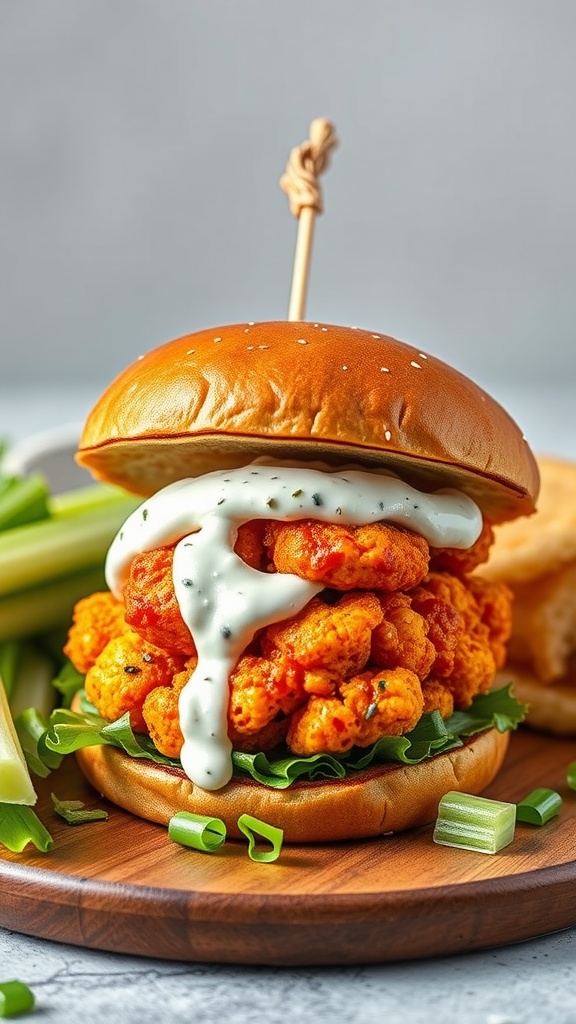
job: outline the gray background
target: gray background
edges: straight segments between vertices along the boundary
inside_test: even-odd
[[[296,227],[278,183],[291,147],[304,140],[313,117],[333,119],[341,142],[324,182],[326,213],[318,222],[307,312],[308,319],[355,324],[397,335],[435,353],[480,380],[576,380],[575,314],[576,310],[576,2],[570,0],[178,0],[0,0],[0,333],[2,386],[29,380],[48,386],[90,381],[95,390],[146,348],[207,325],[286,316]]]

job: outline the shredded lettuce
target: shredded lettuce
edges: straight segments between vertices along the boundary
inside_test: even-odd
[[[388,763],[416,764],[426,759],[463,745],[466,738],[492,727],[501,732],[514,730],[522,720],[527,709],[512,696],[510,685],[476,698],[466,712],[456,712],[445,722],[437,711],[425,714],[411,732],[403,736],[384,737],[369,748],[355,748],[344,755],[319,754],[308,757],[290,755],[271,760],[263,752],[248,754],[234,751],[232,756],[234,771],[237,776],[247,775],[255,781],[272,788],[285,789],[298,779],[316,780],[343,777],[375,764]],[[110,724],[84,700],[80,713],[61,708],[52,713],[44,743],[49,750],[62,754],[71,753],[83,747],[101,744],[113,745],[131,756],[151,760],[157,763],[180,767],[180,762],[160,754],[147,736],[133,733],[128,713]]]

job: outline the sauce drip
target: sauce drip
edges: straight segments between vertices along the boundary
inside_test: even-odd
[[[110,547],[106,564],[106,580],[111,590],[119,599],[133,559],[139,553],[175,543],[173,573],[175,591],[182,616],[193,637],[198,654],[198,664],[181,693],[179,704],[180,725],[184,738],[181,759],[184,771],[195,784],[210,791],[222,788],[232,776],[231,745],[227,734],[228,679],[238,659],[259,628],[295,615],[324,587],[291,574],[263,573],[245,564],[233,550],[239,525],[254,519],[296,520],[305,518],[358,526],[382,520],[420,533],[432,547],[469,548],[481,534],[482,516],[474,501],[458,491],[444,490],[428,495],[402,482],[398,477],[355,470],[328,473],[315,468],[253,464],[243,468],[219,471],[168,485],[132,512]]]

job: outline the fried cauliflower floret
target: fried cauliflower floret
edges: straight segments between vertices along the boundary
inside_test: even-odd
[[[446,571],[460,577],[472,572],[479,565],[487,561],[491,546],[494,541],[494,533],[491,525],[488,520],[483,519],[481,532],[475,543],[467,549],[449,548],[430,548],[430,571]]]
[[[511,601],[506,587],[494,586],[477,577],[461,580],[450,573],[429,573],[423,584],[412,593],[412,606],[420,611],[429,622],[428,636],[437,650],[437,657],[431,669],[431,675],[441,680],[451,690],[456,708],[466,708],[477,694],[486,692],[491,686],[497,669],[505,655],[505,643],[510,631]]]
[[[294,710],[307,696],[303,688],[303,672],[297,663],[286,657],[274,660],[244,655],[239,661],[230,677],[229,684],[230,693],[228,716],[229,723],[236,733],[246,734],[259,732],[279,715],[290,715]]]
[[[338,590],[382,590],[388,592],[412,588],[422,580],[428,569],[429,547],[425,539],[416,534],[381,523],[357,527],[321,523],[314,520],[302,520],[294,522],[270,524],[267,533],[270,555],[277,571],[296,575]]]
[[[124,605],[109,592],[97,592],[78,601],[74,608],[72,625],[69,631],[64,653],[81,674],[85,674],[92,666],[98,656],[110,641],[128,630],[124,615]]]
[[[436,651],[433,644],[428,638],[428,624],[425,618],[412,608],[410,595],[400,593],[390,595],[380,595],[380,603],[383,613],[383,621],[373,631],[370,661],[384,668],[404,667],[416,673],[420,680],[427,677],[436,657]]]
[[[443,719],[449,718],[452,714],[454,710],[454,697],[450,690],[442,681],[432,678],[428,678],[422,685],[422,690],[424,702],[423,709],[423,713],[434,711],[438,711]]]
[[[292,619],[268,626],[262,639],[262,649],[267,656],[274,658],[280,653],[291,658],[304,669],[313,672],[324,669],[339,680],[362,670],[368,662],[371,647],[372,631],[382,621],[382,611],[378,600],[374,594],[364,593],[353,593],[342,596],[334,605],[327,604],[317,597],[311,600],[301,612]]]
[[[355,746],[369,746],[385,735],[400,735],[414,728],[422,714],[423,698],[420,682],[416,674],[404,669],[398,668],[387,672],[369,670],[341,684],[340,697],[323,698],[311,697],[306,706],[292,714],[287,736],[288,745],[293,752],[305,756],[322,752],[343,753]]]
[[[111,640],[96,659],[86,676],[85,687],[88,698],[104,718],[113,721],[129,711],[132,728],[136,731],[145,732],[147,727],[142,714],[142,706],[147,695],[157,687],[171,683],[174,676],[184,668],[185,659],[168,653],[150,644],[133,631],[127,631],[121,635]]]
[[[507,644],[511,634],[512,626],[512,604],[513,598],[512,591],[503,583],[496,581],[489,581],[477,576],[472,576],[467,581],[467,585],[476,602],[482,624],[487,627],[489,644],[495,660],[497,670],[502,668],[505,662],[507,653]]]
[[[188,656],[196,654],[195,646],[188,628],[181,615],[174,588],[172,569],[174,547],[159,548],[137,555],[132,561],[128,578],[123,589],[126,623],[148,642],[164,649]]]

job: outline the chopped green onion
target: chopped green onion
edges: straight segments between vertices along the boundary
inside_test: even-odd
[[[440,801],[433,839],[437,844],[486,853],[494,854],[509,844],[514,836],[516,813],[516,805],[473,795],[451,791],[444,796]]]
[[[221,819],[195,814],[191,812],[182,811],[177,813],[169,820],[168,832],[171,840],[181,845],[205,852],[213,852],[221,847],[226,837],[226,825]]]
[[[562,804],[562,798],[557,792],[544,788],[537,788],[517,804],[517,820],[522,822],[540,826],[544,825],[560,811]]]
[[[567,784],[570,789],[576,790],[576,760],[575,762],[570,763],[567,770],[566,779]]]
[[[41,822],[31,807],[5,803],[0,803],[0,845],[3,845],[12,852],[21,853],[28,844],[32,843],[40,852],[47,853],[53,848],[53,841],[50,834]]]
[[[37,799],[22,749],[16,731],[1,678],[0,681],[0,803],[33,805]]]
[[[248,814],[242,814],[238,819],[237,824],[239,829],[248,839],[249,846],[248,851],[249,856],[253,861],[265,863],[277,860],[281,851],[283,839],[283,830],[260,820]],[[259,850],[256,846],[257,838],[262,838],[269,841],[272,845],[272,849],[266,850]]]
[[[98,820],[107,820],[109,814],[103,809],[96,808],[92,809],[86,808],[84,802],[77,800],[59,800],[53,792],[51,795],[54,811],[70,825],[76,825]]]
[[[12,980],[0,983],[0,1017],[4,1018],[19,1014],[28,1012],[33,1009],[35,1001],[34,995],[30,988],[24,983],[18,980]]]

